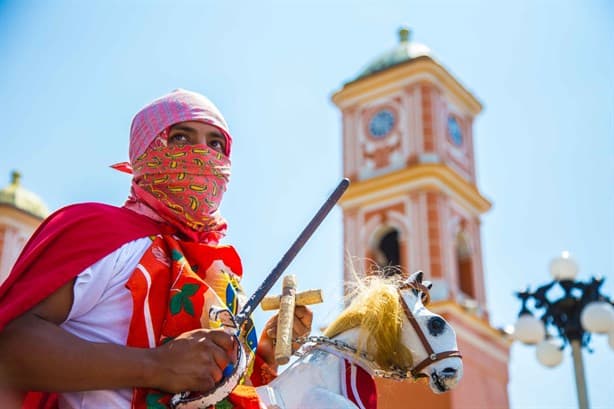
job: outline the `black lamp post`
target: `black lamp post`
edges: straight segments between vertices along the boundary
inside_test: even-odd
[[[567,344],[571,345],[579,404],[580,409],[588,409],[588,401],[582,356],[582,347],[589,348],[591,333],[609,333],[609,344],[614,350],[614,309],[612,301],[599,291],[605,279],[593,276],[589,282],[574,281],[578,271],[576,263],[569,257],[569,253],[563,252],[561,256],[551,261],[550,270],[554,280],[532,292],[528,289],[515,294],[522,302],[518,320],[514,329],[515,338],[526,344],[537,344],[536,352],[538,360],[546,366],[552,367],[557,365],[563,360],[562,351]],[[557,336],[562,341],[562,345],[553,340]]]

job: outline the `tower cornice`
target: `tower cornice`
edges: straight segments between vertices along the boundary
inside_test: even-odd
[[[492,205],[490,201],[481,195],[476,186],[462,177],[456,172],[444,164],[418,164],[403,169],[370,179],[353,182],[349,189],[340,200],[340,204],[343,209],[347,209],[357,206],[364,206],[392,196],[403,194],[421,189],[426,190],[430,189],[444,192],[457,198],[471,213],[479,215],[489,210]]]
[[[440,64],[428,56],[420,56],[384,70],[345,84],[342,89],[332,94],[332,100],[341,110],[360,102],[379,97],[399,88],[418,82],[422,79],[436,83],[441,85],[466,106],[472,116],[478,115],[483,107],[479,100]]]
[[[30,213],[11,205],[0,203],[0,224],[4,223],[9,224],[16,224],[28,226],[36,227],[40,224],[42,219],[38,216]]]

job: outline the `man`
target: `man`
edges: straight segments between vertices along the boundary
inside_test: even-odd
[[[234,247],[218,244],[227,229],[218,209],[230,175],[231,134],[219,110],[203,95],[178,89],[145,106],[133,119],[130,136],[129,163],[114,165],[116,169],[133,174],[131,194],[122,208],[93,203],[69,206],[56,212],[43,223],[25,247],[8,278],[0,289],[0,389],[11,390],[10,399],[17,403],[25,391],[54,392],[26,394],[24,407],[96,408],[163,407],[169,403],[170,394],[185,391],[209,391],[220,381],[226,369],[236,363],[238,347],[236,338],[223,330],[224,323],[211,318],[208,311],[225,309],[234,314],[240,306],[242,266]],[[266,324],[256,351],[254,330],[248,327],[242,343],[248,352],[255,353],[253,370],[248,370],[249,380],[257,386],[274,376],[276,369],[273,353],[276,317],[272,317]],[[296,308],[294,336],[309,335],[313,315],[307,308]],[[238,407],[248,405],[250,400],[231,395],[228,401]]]

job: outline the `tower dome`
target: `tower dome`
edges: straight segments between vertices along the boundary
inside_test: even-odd
[[[42,219],[46,218],[49,214],[48,208],[42,200],[35,194],[22,187],[20,183],[21,175],[18,171],[13,171],[11,174],[11,181],[9,185],[0,190],[0,206],[4,205],[12,207],[17,209],[37,218]]]
[[[407,27],[403,27],[398,30],[399,37],[399,41],[398,45],[382,54],[369,63],[359,74],[354,80],[357,80],[367,76],[387,69],[415,58],[425,56],[432,57],[430,48],[422,44],[410,41],[411,32]]]

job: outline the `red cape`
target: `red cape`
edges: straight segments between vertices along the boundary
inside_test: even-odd
[[[12,320],[30,309],[103,257],[130,241],[162,232],[163,227],[154,221],[127,209],[96,203],[86,203],[73,205],[60,209],[45,220],[28,241],[8,277],[0,287],[0,331]]]

